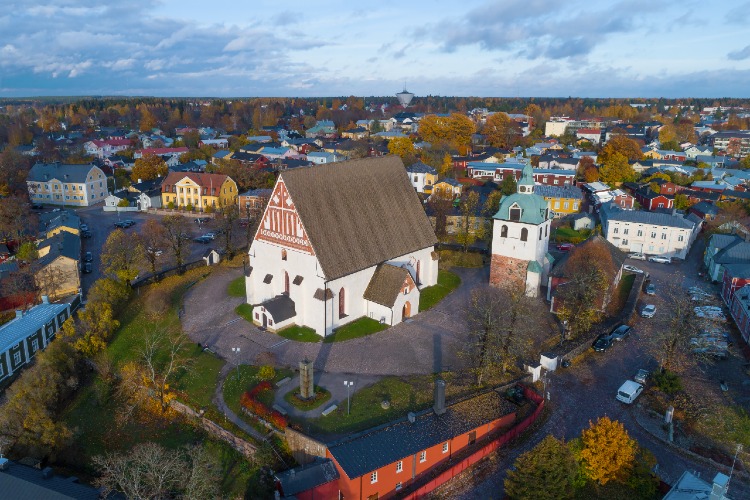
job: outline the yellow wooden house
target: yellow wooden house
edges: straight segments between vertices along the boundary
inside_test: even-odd
[[[185,172],[170,172],[162,184],[162,207],[180,208],[191,207],[199,211],[205,211],[236,204],[238,199],[238,189],[235,181],[226,175],[220,174]]]
[[[569,214],[576,213],[580,211],[583,199],[582,191],[578,187],[572,186],[536,185],[535,189],[535,193],[541,196],[548,202],[548,206],[551,214],[556,218],[562,217]]]

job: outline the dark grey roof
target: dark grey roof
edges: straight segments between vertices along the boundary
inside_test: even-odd
[[[0,255],[9,255],[10,253],[10,252],[6,244],[2,243],[0,243]]]
[[[396,299],[401,291],[404,284],[410,275],[407,269],[389,264],[381,264],[376,269],[362,297],[366,300],[377,303],[390,308],[395,304]]]
[[[690,208],[693,210],[695,210],[703,214],[710,215],[716,215],[719,211],[719,207],[718,207],[712,203],[706,201],[702,201],[697,203]]]
[[[420,161],[418,161],[406,167],[406,171],[410,173],[421,173],[437,175],[436,169]]]
[[[154,179],[131,184],[129,190],[133,191],[138,193],[145,192],[152,190],[156,188],[160,189],[162,183],[165,177],[159,177]]]
[[[58,211],[53,211],[44,213],[39,215],[39,231],[41,234],[45,234],[58,227],[69,227],[78,230],[80,225],[80,217],[74,212],[67,210],[62,210]]]
[[[6,276],[19,270],[18,264],[16,260],[8,260],[0,263],[0,279],[6,278]]]
[[[270,314],[276,323],[278,323],[294,317],[296,314],[295,303],[288,295],[282,294],[266,301],[262,305]]]
[[[338,470],[330,459],[317,458],[314,462],[276,474],[275,478],[279,481],[284,497],[289,497],[335,480],[339,478]]]
[[[714,201],[718,201],[722,195],[722,193],[717,192],[713,191],[703,191],[687,189],[678,192],[677,194],[682,194],[686,196],[706,200]],[[729,196],[733,196],[738,191],[725,191],[723,195]]]
[[[406,418],[350,436],[341,441],[329,445],[329,451],[349,478],[353,479],[384,466],[405,458],[457,436],[468,432],[497,419],[515,412],[517,408],[496,391],[490,391],[448,406],[442,415],[436,415],[432,409],[418,413],[413,423]]]
[[[81,258],[81,241],[79,236],[66,231],[60,231],[60,232],[38,244],[39,250],[49,246],[49,252],[35,262],[35,265],[42,267],[53,261],[60,256],[64,256],[77,261]]]
[[[537,185],[534,189],[534,192],[539,195],[546,198],[558,198],[579,199],[583,199],[583,193],[578,187],[572,186]]]
[[[616,205],[612,204],[603,206],[601,212],[603,219],[628,222],[664,226],[686,229],[694,229],[694,223],[679,215],[670,215],[665,213],[634,210],[624,210]]]
[[[79,484],[68,478],[53,475],[45,480],[42,470],[26,466],[13,462],[9,462],[7,470],[0,471],[0,491],[3,498],[18,500],[37,500],[41,499],[52,500],[74,499],[79,500],[98,500],[100,491],[89,486]]]
[[[358,159],[281,172],[280,178],[285,184],[327,280],[335,279],[409,253],[436,245],[437,239],[420,201],[404,171],[403,163],[397,155],[383,157]]]
[[[27,179],[33,182],[46,182],[53,179],[56,179],[62,182],[81,183],[85,183],[89,173],[94,166],[90,164],[72,164],[50,163],[52,164],[37,163],[30,169]]]
[[[735,263],[750,263],[750,243],[745,241],[741,238],[737,238],[732,242],[716,253],[713,259],[716,263],[724,264]]]
[[[730,276],[738,278],[750,278],[750,262],[743,262],[741,263],[731,263],[723,265],[724,269],[728,272]]]

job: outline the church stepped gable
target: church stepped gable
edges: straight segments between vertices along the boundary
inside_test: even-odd
[[[281,175],[312,246],[327,279],[336,279],[424,248],[434,246],[437,242],[433,229],[407,176],[401,159],[395,155],[384,157],[359,159],[285,171]]]

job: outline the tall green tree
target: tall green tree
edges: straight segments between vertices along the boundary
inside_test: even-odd
[[[507,196],[517,192],[517,182],[514,174],[509,174],[504,177],[500,185],[500,190],[504,196]]]
[[[576,475],[577,465],[573,454],[565,442],[548,435],[535,447],[519,456],[514,463],[514,468],[508,472],[504,484],[505,493],[513,500],[562,500],[574,498],[574,490],[573,483]]]
[[[113,231],[108,237],[103,247],[101,255],[102,270],[104,274],[117,279],[125,283],[129,283],[137,277],[146,260],[145,255],[145,249],[140,236],[138,233],[128,233],[118,228]]]
[[[473,191],[464,194],[460,201],[459,208],[460,217],[456,235],[457,242],[461,244],[464,252],[468,252],[468,247],[475,242],[478,236],[479,228],[477,224],[477,219],[479,215],[479,196],[477,192]]]

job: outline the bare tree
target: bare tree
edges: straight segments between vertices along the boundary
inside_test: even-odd
[[[58,266],[52,265],[47,265],[38,271],[35,276],[37,288],[40,295],[45,295],[51,298],[57,297],[61,292],[62,287],[72,278],[72,273]]]
[[[158,444],[149,442],[135,445],[127,454],[110,453],[93,457],[93,463],[102,476],[95,483],[104,490],[105,496],[114,491],[120,492],[130,499],[145,500],[171,498],[174,491],[179,491],[187,482],[186,463],[180,452],[167,450]]]
[[[229,259],[233,258],[234,250],[232,243],[232,236],[235,222],[239,219],[239,208],[237,204],[230,204],[221,207],[216,217],[217,225],[223,234],[224,244],[224,249]]]
[[[152,274],[156,274],[156,262],[158,257],[157,252],[161,251],[161,247],[166,246],[168,242],[167,232],[163,226],[153,219],[148,219],[143,226],[141,233],[141,238],[145,247],[145,257],[149,264]]]
[[[662,293],[666,303],[665,309],[669,312],[667,321],[662,323],[659,328],[655,328],[653,334],[649,336],[650,342],[650,347],[655,358],[659,360],[660,367],[664,370],[676,372],[680,371],[689,365],[690,360],[696,358],[691,356],[691,349],[690,340],[700,331],[701,323],[694,313],[694,303],[681,287],[677,285],[667,285]]]
[[[155,332],[147,339],[141,354],[145,377],[160,405],[163,413],[167,409],[169,402],[169,386],[178,372],[187,368],[188,359],[185,354],[185,338],[180,335],[170,335],[160,332]]]
[[[204,446],[192,446],[186,450],[187,457],[190,463],[188,471],[189,475],[185,483],[184,498],[194,500],[199,500],[221,497],[220,492],[221,472],[220,465],[214,456],[208,453]]]
[[[185,237],[188,233],[188,223],[185,217],[178,215],[168,215],[163,218],[162,223],[166,236],[166,240],[174,257],[176,267],[182,269],[184,264]]]
[[[507,372],[509,368],[521,358],[529,353],[533,343],[532,338],[533,322],[529,320],[533,300],[525,295],[523,285],[509,285],[503,288],[483,287],[472,292],[467,313],[467,320],[469,328],[469,337],[461,353],[469,362],[477,378],[477,384],[481,385],[488,374],[493,371]]]

